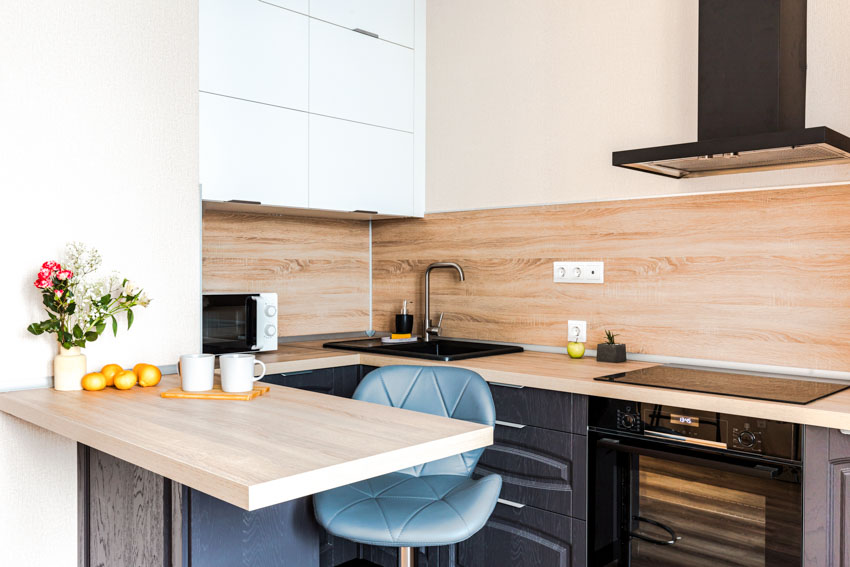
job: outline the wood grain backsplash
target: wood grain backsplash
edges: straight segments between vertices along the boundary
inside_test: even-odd
[[[205,211],[203,218],[203,290],[211,292],[277,292],[279,304],[278,336],[290,336],[329,333],[363,331],[369,328],[369,222]]]
[[[466,270],[466,281],[460,284],[455,273],[440,269],[432,273],[432,314],[446,311],[443,327],[447,336],[565,347],[568,319],[587,320],[590,349],[603,340],[603,329],[612,329],[631,352],[846,371],[850,370],[850,185],[838,186],[434,214],[419,220],[392,220],[373,222],[373,305],[377,330],[390,330],[403,299],[413,299],[417,333],[421,331],[425,266],[434,261],[456,261]],[[605,284],[553,284],[553,261],[605,261]]]

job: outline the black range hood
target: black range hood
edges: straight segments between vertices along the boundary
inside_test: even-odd
[[[613,152],[613,165],[676,178],[686,178],[751,171],[850,163],[850,138],[827,127],[805,128],[806,60],[806,0],[699,0],[699,53],[698,142]]]

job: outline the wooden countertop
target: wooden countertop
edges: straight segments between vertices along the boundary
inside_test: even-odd
[[[273,385],[269,393],[252,401],[161,399],[161,391],[180,385],[177,376],[165,376],[159,387],[121,391],[111,388],[96,392],[60,392],[49,388],[0,393],[0,410],[248,510],[256,509],[492,444],[493,428],[478,424]],[[282,352],[264,356],[292,369],[304,369],[304,365],[338,362],[355,364],[350,355],[282,348]]]
[[[446,363],[409,358],[359,353],[348,354],[360,357],[353,364],[384,366],[394,364],[445,365],[467,368],[476,371],[488,381],[558,391],[651,403],[671,405],[708,411],[714,411],[832,428],[850,430],[850,390],[846,390],[806,405],[784,403],[650,387],[595,381],[596,377],[653,366],[657,364],[632,361],[618,364],[598,363],[594,358],[570,359],[568,355],[526,351],[520,353]],[[344,353],[348,352],[322,348],[323,340],[287,345],[287,356],[298,357],[298,349],[318,358],[318,351]],[[290,366],[294,361],[275,361],[276,353],[259,355],[267,364],[269,373],[295,371]],[[335,357],[324,358],[300,359],[298,364],[320,368],[352,364],[347,358],[345,364],[335,364],[342,360]]]

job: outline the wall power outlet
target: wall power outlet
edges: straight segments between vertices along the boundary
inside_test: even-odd
[[[587,342],[587,325],[586,321],[574,320],[568,320],[568,342],[580,342],[584,343]]]

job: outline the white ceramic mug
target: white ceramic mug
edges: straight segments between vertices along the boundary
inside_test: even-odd
[[[224,354],[219,357],[219,361],[221,370],[221,376],[222,390],[226,392],[244,392],[253,390],[253,382],[262,378],[265,376],[266,368],[263,362],[256,359],[253,354]],[[261,366],[261,372],[259,376],[254,376],[254,368],[257,363]]]
[[[208,391],[213,389],[215,357],[213,354],[187,354],[181,355],[178,365],[178,371],[181,378],[181,384],[182,390],[190,392]]]

